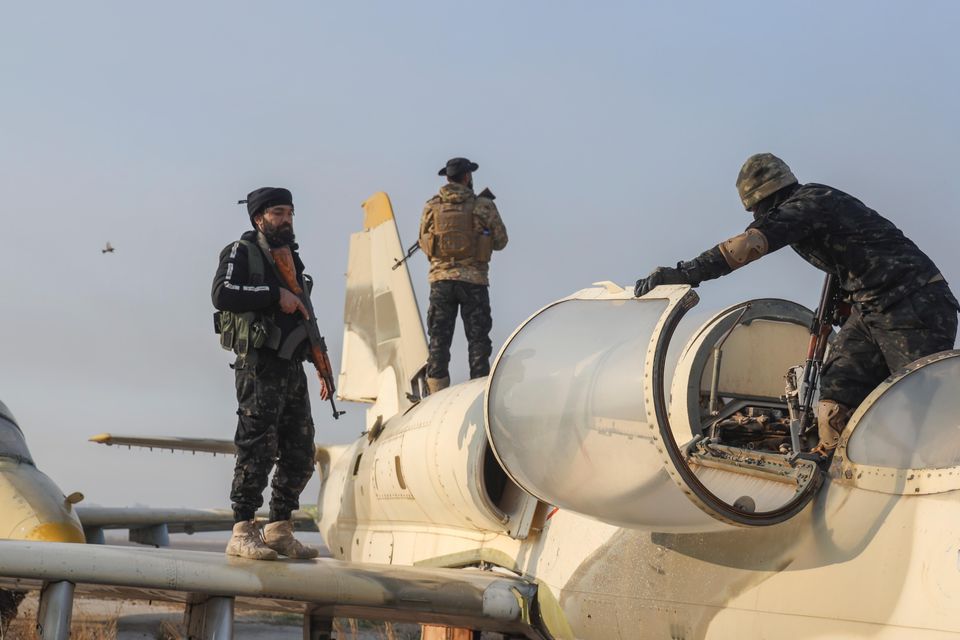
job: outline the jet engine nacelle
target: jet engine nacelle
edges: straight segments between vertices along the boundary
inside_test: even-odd
[[[339,458],[326,482],[322,499],[321,528],[332,550],[355,547],[356,523],[388,523],[394,533],[400,529],[396,522],[490,532],[517,534],[515,513],[524,500],[532,500],[507,478],[490,451],[483,425],[483,406],[484,380],[480,379],[452,387],[428,397],[383,425],[375,424],[367,438],[362,438],[344,455]],[[337,504],[328,499],[342,494]]]
[[[818,489],[822,475],[813,462],[802,460],[790,465],[777,447],[789,423],[781,397],[787,370],[805,359],[811,313],[797,304],[781,300],[757,300],[727,309],[698,322],[680,320],[698,299],[688,287],[660,287],[639,300],[626,291],[609,287],[585,290],[540,310],[516,330],[501,350],[490,376],[486,405],[489,438],[499,461],[516,483],[541,500],[615,525],[664,531],[708,531],[735,525],[762,525],[780,522],[800,511]]]

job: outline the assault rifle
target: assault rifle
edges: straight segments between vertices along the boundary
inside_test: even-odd
[[[825,353],[833,326],[842,322],[850,312],[843,299],[843,293],[835,274],[828,274],[825,278],[818,307],[810,326],[810,338],[806,359],[798,381],[796,368],[788,371],[786,396],[790,415],[791,457],[796,458],[801,452],[800,438],[811,428],[813,398],[819,387],[819,379]]]
[[[396,270],[417,252],[420,249],[419,240],[414,243],[408,248],[404,257],[400,259],[395,259],[395,263],[391,268],[392,270]],[[492,201],[497,198],[489,188],[485,188],[476,196],[486,198]]]
[[[309,297],[299,285],[296,278],[296,270],[289,246],[270,250],[278,272],[288,289],[298,297],[310,315],[307,319],[302,317],[301,321],[310,343],[311,358],[319,377],[328,391],[334,419],[338,419],[346,412],[337,410],[334,397],[335,387],[332,371],[332,367],[328,356],[325,340],[319,331],[312,303]]]
[[[392,266],[392,270],[396,270],[418,251],[420,249],[419,240],[412,244],[407,250],[405,256],[401,259],[395,260],[395,264]]]

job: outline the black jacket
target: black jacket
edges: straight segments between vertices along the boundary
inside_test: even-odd
[[[225,247],[220,254],[219,264],[212,286],[212,301],[215,309],[240,313],[252,311],[258,312],[272,321],[280,330],[282,343],[290,333],[300,325],[302,318],[301,313],[286,314],[279,308],[280,288],[286,288],[272,264],[272,258],[257,246],[257,231],[253,230],[244,233],[241,238],[253,244],[262,255],[264,278],[262,285],[250,283],[249,262],[246,244],[236,241]],[[305,290],[303,273],[304,266],[296,250],[298,246],[294,243],[291,247],[296,268],[298,284]],[[304,351],[302,344],[299,353]]]
[[[865,311],[881,311],[926,285],[939,272],[934,262],[892,223],[854,197],[839,190],[822,184],[810,183],[796,186],[784,199],[748,226],[762,232],[768,243],[768,254],[789,245],[802,257],[817,268],[837,275],[848,298]],[[698,280],[707,280],[727,274],[731,270],[716,246],[689,263],[682,263],[681,268],[695,270]]]

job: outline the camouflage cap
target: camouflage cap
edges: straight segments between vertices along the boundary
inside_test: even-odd
[[[745,209],[749,210],[760,201],[782,188],[799,182],[784,161],[769,152],[754,155],[747,159],[740,170],[736,183],[737,188]]]
[[[438,175],[443,176],[453,177],[461,175],[467,172],[473,172],[480,168],[478,164],[473,162],[466,158],[460,157],[456,157],[449,160],[443,168],[439,170]]]

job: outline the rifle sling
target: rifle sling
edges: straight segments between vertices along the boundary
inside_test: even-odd
[[[278,357],[285,359],[292,359],[294,352],[301,343],[308,338],[306,326],[300,324],[286,336],[280,345],[277,351]]]
[[[272,342],[280,344],[276,347],[278,357],[285,359],[292,359],[295,351],[303,342],[309,338],[306,320],[301,320],[300,324],[288,334],[281,343],[278,335]],[[268,244],[262,234],[258,234],[258,247],[261,249],[259,258],[265,257],[278,281],[286,287],[290,286],[278,268]],[[315,317],[312,304],[308,292],[312,287],[308,286],[308,276],[303,273],[304,284],[301,288],[301,294],[296,294],[312,316]]]

